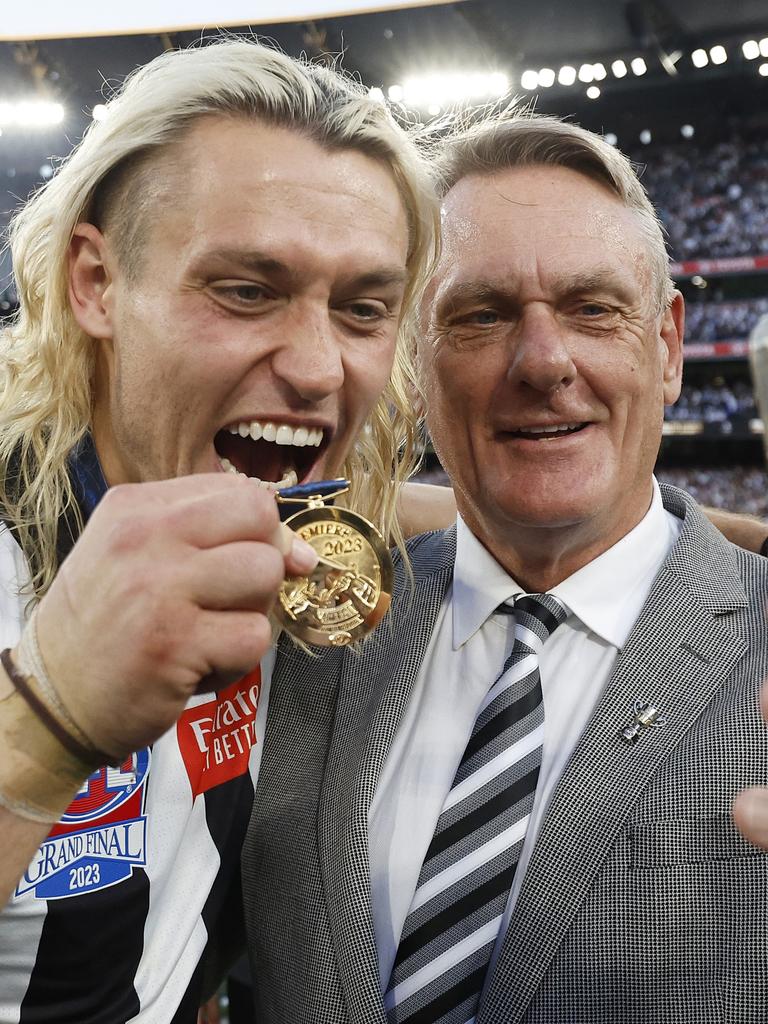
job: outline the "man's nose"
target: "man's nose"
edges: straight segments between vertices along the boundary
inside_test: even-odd
[[[340,339],[329,310],[309,312],[305,310],[295,316],[287,327],[287,332],[273,356],[272,365],[274,372],[304,401],[317,402],[338,391],[344,382],[344,369]]]
[[[511,381],[517,384],[523,384],[546,394],[573,382],[578,372],[572,358],[567,331],[548,307],[542,305],[525,309],[518,322],[511,341],[511,352],[508,373]]]

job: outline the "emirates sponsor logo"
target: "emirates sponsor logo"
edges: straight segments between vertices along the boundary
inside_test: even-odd
[[[194,797],[243,774],[248,770],[250,752],[256,741],[256,719],[261,688],[261,673],[258,667],[254,672],[216,694],[210,700],[185,711],[177,723],[178,743],[186,768]]]

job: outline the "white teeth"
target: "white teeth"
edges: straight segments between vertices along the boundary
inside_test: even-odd
[[[569,424],[549,425],[533,427],[519,428],[517,432],[525,434],[544,434],[561,432],[566,431],[573,431],[578,429],[583,425],[580,423]]]
[[[259,478],[251,478],[262,488],[274,491],[280,489],[295,486],[298,481],[297,472],[293,469],[289,469],[282,479],[276,482],[259,480]],[[220,456],[219,459],[220,464],[225,471],[237,475],[246,476],[242,473],[227,459]]]
[[[256,441],[261,440],[274,443],[284,447],[292,446],[297,447],[312,446],[317,447],[321,445],[324,433],[322,427],[310,427],[304,426],[294,427],[284,424],[254,420],[231,425],[226,428],[229,433]],[[294,486],[298,483],[296,470],[291,467],[280,481],[262,481],[252,476],[261,486],[273,490]],[[226,457],[218,457],[224,471],[236,474],[240,472]],[[292,459],[288,456],[285,461],[291,463]]]
[[[230,434],[238,434],[244,438],[249,437],[255,441],[260,439],[283,446],[293,446],[297,447],[312,446],[317,447],[321,445],[324,433],[321,427],[292,426],[273,422],[253,421],[244,421],[226,428]]]

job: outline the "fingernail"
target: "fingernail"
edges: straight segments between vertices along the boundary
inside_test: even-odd
[[[319,558],[317,553],[313,547],[295,534],[291,544],[290,557],[293,564],[298,571],[305,573],[309,573],[315,568],[318,563]]]

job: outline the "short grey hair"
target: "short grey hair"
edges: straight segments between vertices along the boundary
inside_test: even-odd
[[[461,124],[451,130],[437,145],[436,170],[439,191],[443,197],[462,179],[470,175],[488,175],[514,167],[558,166],[570,169],[604,186],[618,198],[624,206],[636,213],[645,240],[654,293],[655,312],[661,313],[671,304],[675,289],[670,275],[664,228],[630,160],[598,135],[572,123],[550,116],[509,108],[468,124]]]

